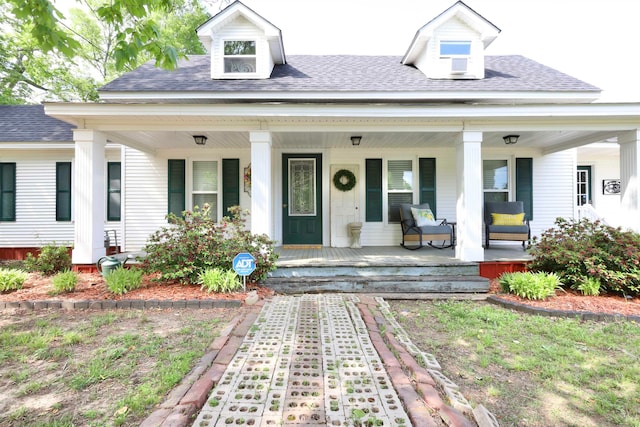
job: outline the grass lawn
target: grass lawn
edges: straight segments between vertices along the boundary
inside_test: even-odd
[[[501,426],[595,426],[640,426],[640,324],[624,321],[612,323],[590,322],[523,314],[481,302],[452,302],[390,301],[392,311],[409,335],[414,344],[424,351],[435,355],[442,368],[442,373],[460,386],[462,394],[475,406],[482,403],[497,417]]]
[[[184,310],[55,311],[0,311],[0,426],[68,427],[73,426],[130,426],[139,425],[172,388],[176,386],[202,356],[212,341],[240,309]]]

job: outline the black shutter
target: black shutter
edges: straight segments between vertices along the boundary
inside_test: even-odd
[[[382,222],[383,205],[382,178],[382,159],[366,159],[366,165],[365,169],[366,177],[366,222]]]
[[[533,186],[533,158],[516,158],[516,200],[524,202],[524,208],[527,220],[533,220],[533,196],[532,192]]]
[[[107,175],[107,221],[121,221],[121,162],[109,162],[107,166],[108,171]]]
[[[16,163],[0,163],[0,221],[16,221]]]
[[[71,162],[56,162],[56,221],[71,221],[71,181],[72,183],[71,174]]]
[[[222,159],[222,187],[223,191],[222,198],[222,216],[229,216],[228,208],[232,206],[236,206],[240,204],[240,163],[239,159]]]
[[[186,189],[185,185],[186,181],[186,167],[185,160],[179,159],[168,159],[168,213],[172,213],[178,216],[182,216],[182,214],[186,209]]]
[[[436,158],[419,158],[419,199],[421,204],[428,203],[433,214],[437,217],[436,194]]]

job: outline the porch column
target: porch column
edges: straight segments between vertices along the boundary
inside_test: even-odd
[[[255,234],[265,234],[273,240],[273,201],[272,178],[272,156],[271,152],[272,142],[271,133],[267,131],[256,131],[250,132],[251,152],[251,182],[251,232]]]
[[[620,145],[620,168],[621,190],[621,205],[623,217],[622,225],[631,228],[640,233],[640,128],[636,130],[625,132],[618,136],[618,141]]]
[[[484,249],[482,245],[482,237],[483,209],[482,202],[483,198],[482,191],[482,159],[481,152],[482,132],[465,131],[461,133],[461,138],[456,147],[456,167],[458,172],[456,214],[457,220],[457,242],[455,250],[456,258],[465,261],[484,261]]]
[[[79,129],[74,131],[75,153],[73,192],[73,216],[75,229],[74,246],[72,253],[72,263],[77,264],[93,264],[101,257],[105,255],[104,240],[105,206],[105,179],[104,175],[106,138],[102,133],[91,130]]]

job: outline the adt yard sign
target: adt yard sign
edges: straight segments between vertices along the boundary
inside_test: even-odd
[[[254,271],[256,267],[255,260],[251,254],[247,253],[240,253],[234,257],[233,262],[233,269],[238,275],[243,276],[243,284],[246,292],[246,276],[250,275]]]

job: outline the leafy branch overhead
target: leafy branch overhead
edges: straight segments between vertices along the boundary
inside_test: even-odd
[[[151,12],[172,13],[176,7],[175,0],[117,0],[99,6],[96,11],[98,19],[117,28],[114,56],[116,69],[120,71],[136,66],[139,54],[147,53],[154,59],[157,66],[167,69],[176,69],[179,54],[175,46],[161,39],[158,25]],[[50,0],[6,0],[11,6],[10,12],[28,29],[44,53],[55,50],[72,59],[82,46],[82,39],[77,35],[67,31],[63,22],[64,16],[53,4]]]

